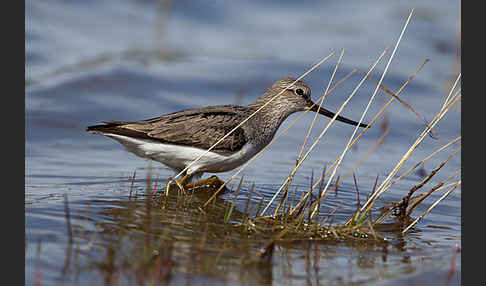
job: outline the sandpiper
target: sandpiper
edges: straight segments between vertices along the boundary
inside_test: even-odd
[[[303,82],[291,77],[286,77],[275,82],[268,91],[248,106],[228,105],[211,106],[180,111],[145,120],[132,122],[112,121],[106,121],[101,125],[88,126],[86,130],[96,134],[101,134],[114,139],[123,145],[129,151],[141,157],[160,162],[179,173],[188,167],[180,183],[189,182],[193,179],[201,177],[204,172],[215,173],[230,171],[245,163],[269,143],[284,120],[290,115],[296,112],[310,110],[332,118],[335,114],[319,106],[312,101],[310,88]],[[190,164],[214,144],[268,101],[280,93],[281,94],[238,128],[209,152],[199,159],[196,163]],[[337,115],[335,119],[355,126],[359,123]],[[366,127],[366,123],[359,126]]]

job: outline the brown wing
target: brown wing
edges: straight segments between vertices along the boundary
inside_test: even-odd
[[[100,133],[111,133],[146,139],[151,139],[166,143],[196,147],[203,149],[208,149],[221,138],[235,127],[248,116],[245,107],[230,105],[223,106],[215,106],[196,109],[186,110],[150,119],[136,122],[127,122],[107,121],[105,125],[90,126],[87,130],[91,132]],[[238,151],[247,141],[244,129],[240,127],[212,149],[218,152],[231,152]]]

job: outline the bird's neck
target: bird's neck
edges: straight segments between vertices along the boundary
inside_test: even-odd
[[[249,105],[254,111],[261,109],[258,113],[253,116],[248,123],[248,125],[254,127],[247,131],[251,133],[253,138],[257,138],[263,146],[269,143],[282,123],[290,115],[287,113],[282,111],[282,109],[277,107],[277,108],[273,105],[274,101],[266,105],[264,105],[265,102],[258,101],[254,103]]]
[[[259,117],[263,119],[267,122],[270,122],[278,128],[280,125],[292,112],[288,109],[289,107],[287,103],[283,101],[278,97],[272,100],[272,99],[277,94],[268,94],[268,93],[258,98],[255,102],[248,105],[255,110],[259,110]],[[273,100],[270,102],[268,101]]]

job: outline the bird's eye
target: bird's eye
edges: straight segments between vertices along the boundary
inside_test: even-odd
[[[295,92],[297,95],[302,96],[304,95],[304,93],[303,89],[299,89],[301,88],[297,89],[296,88]]]

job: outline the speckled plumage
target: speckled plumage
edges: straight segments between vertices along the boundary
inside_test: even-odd
[[[318,111],[316,106],[312,108],[313,103],[310,97],[311,93],[310,89],[304,82],[300,81],[289,87],[296,79],[291,77],[287,77],[275,82],[269,90],[255,101],[247,106],[228,105],[212,106],[185,110],[145,120],[133,122],[107,121],[102,125],[89,126],[86,131],[107,136],[120,142],[130,151],[140,156],[161,162],[177,171],[181,171],[202,152],[206,150],[267,102],[281,92],[280,96],[267,105],[211,150],[207,156],[189,168],[186,173],[201,175],[204,171],[213,173],[228,171],[241,165],[248,160],[269,143],[282,122],[291,114],[308,109]],[[331,117],[333,113],[321,108],[318,113]],[[356,125],[354,121],[338,116],[337,120]]]

